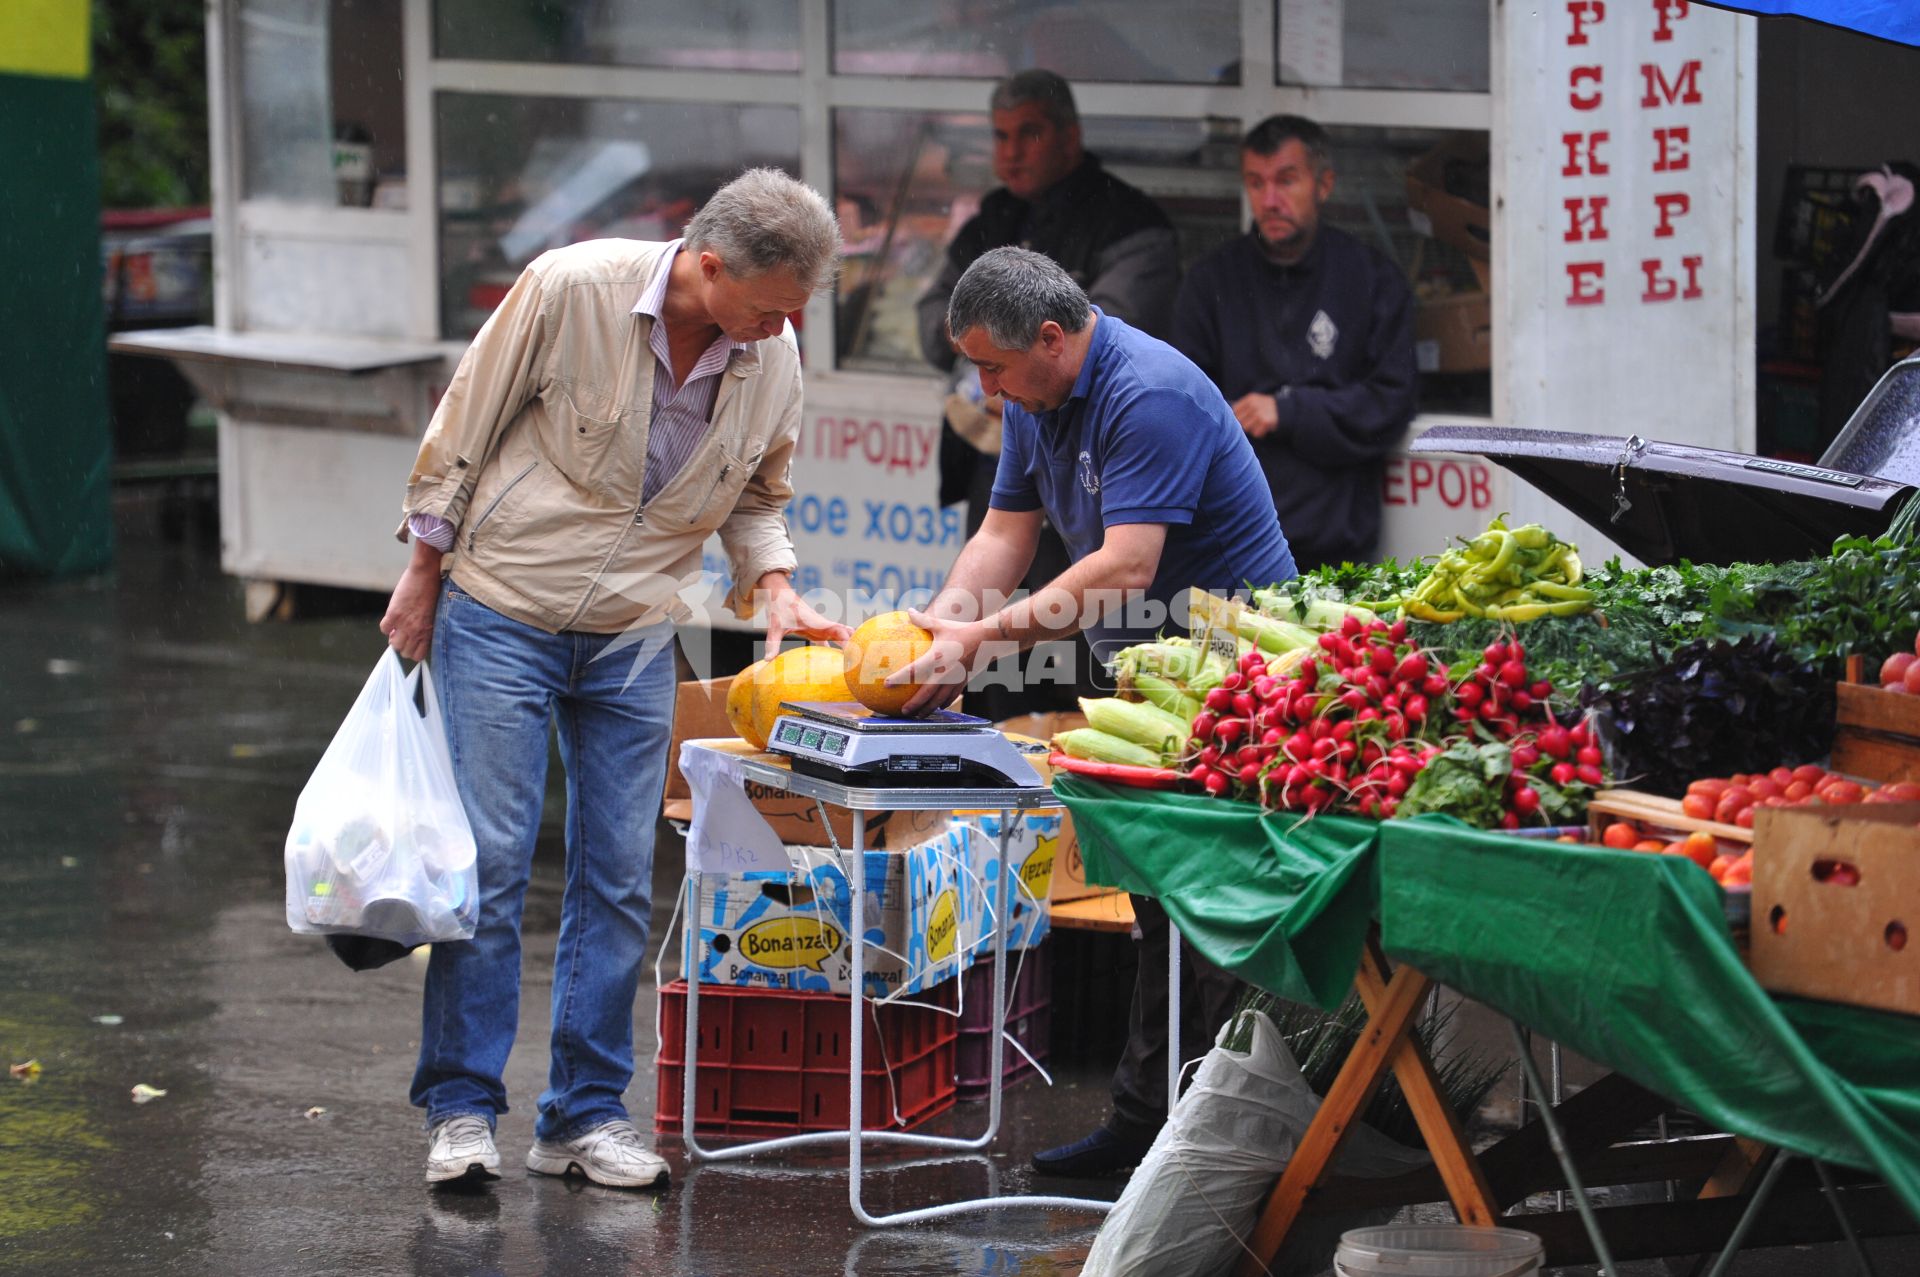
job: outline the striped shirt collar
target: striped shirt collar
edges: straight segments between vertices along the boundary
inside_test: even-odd
[[[634,305],[631,313],[645,315],[658,322],[663,320],[664,304],[673,264],[684,247],[684,239],[675,239],[668,244],[662,263]],[[738,350],[747,349],[749,344],[733,341],[723,333],[714,345],[722,348],[727,356]]]

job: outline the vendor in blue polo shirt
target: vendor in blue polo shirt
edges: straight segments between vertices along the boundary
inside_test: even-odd
[[[968,676],[1013,649],[1087,630],[1097,655],[1183,626],[1182,593],[1192,586],[1224,594],[1292,578],[1296,568],[1260,466],[1232,411],[1207,376],[1172,347],[1097,309],[1064,270],[1043,255],[1009,246],[984,253],[959,278],[948,305],[948,334],[957,350],[977,366],[985,392],[1004,396],[1003,445],[986,519],[960,553],[942,592],[917,620],[934,634],[933,651],[889,681],[928,684],[905,708],[916,714],[952,700]],[[1074,1144],[1035,1155],[1034,1166],[1043,1173],[1084,1176],[1127,1170],[1143,1155],[1166,1117],[1166,917],[1154,900],[1134,897],[1141,949],[1127,1048],[1113,1078],[1114,1113],[1102,1127]],[[1183,951],[1183,1061],[1204,1053],[1233,1006],[1238,983],[1189,947]],[[999,605],[1025,578],[1045,515],[1060,532],[1072,561],[1066,571],[1030,596]]]

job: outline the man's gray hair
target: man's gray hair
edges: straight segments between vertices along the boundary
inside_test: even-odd
[[[1042,324],[1051,319],[1069,334],[1083,331],[1090,318],[1090,302],[1082,289],[1062,267],[1042,254],[1015,247],[1001,247],[982,254],[959,278],[950,297],[947,319],[950,337],[957,342],[973,329],[982,328],[993,345],[1001,350],[1025,351],[1036,343]]]
[[[756,277],[776,268],[786,267],[798,281],[813,290],[831,282],[838,272],[842,243],[837,221],[827,201],[810,187],[773,168],[753,168],[718,189],[688,224],[683,234],[688,250],[715,252],[731,273],[744,278]]]
[[[990,99],[990,111],[1011,111],[1030,102],[1039,104],[1045,117],[1056,126],[1063,129],[1077,126],[1079,122],[1076,104],[1069,83],[1055,72],[1042,69],[1031,69],[1016,73],[996,85]]]

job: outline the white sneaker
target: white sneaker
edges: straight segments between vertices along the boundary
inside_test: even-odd
[[[460,1114],[436,1124],[431,1130],[425,1178],[428,1183],[442,1183],[461,1179],[488,1180],[498,1179],[499,1158],[490,1128],[484,1119],[474,1114]]]
[[[604,1124],[567,1141],[546,1141],[537,1139],[527,1154],[527,1169],[538,1174],[561,1176],[576,1171],[595,1183],[614,1188],[664,1186],[670,1173],[666,1162],[649,1149],[632,1122],[622,1119]]]

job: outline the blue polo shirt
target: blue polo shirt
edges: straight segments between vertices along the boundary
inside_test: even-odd
[[[1002,450],[990,501],[991,507],[1011,511],[1043,510],[1061,535],[1074,563],[1101,548],[1107,526],[1137,523],[1167,524],[1166,546],[1146,599],[1173,611],[1162,621],[1132,615],[1088,629],[1097,656],[1110,656],[1114,647],[1185,629],[1184,590],[1194,586],[1221,594],[1291,579],[1297,573],[1267,482],[1244,432],[1215,385],[1178,350],[1095,308],[1098,317],[1086,359],[1067,401],[1058,409],[1035,416],[1009,402],[1004,409]]]

